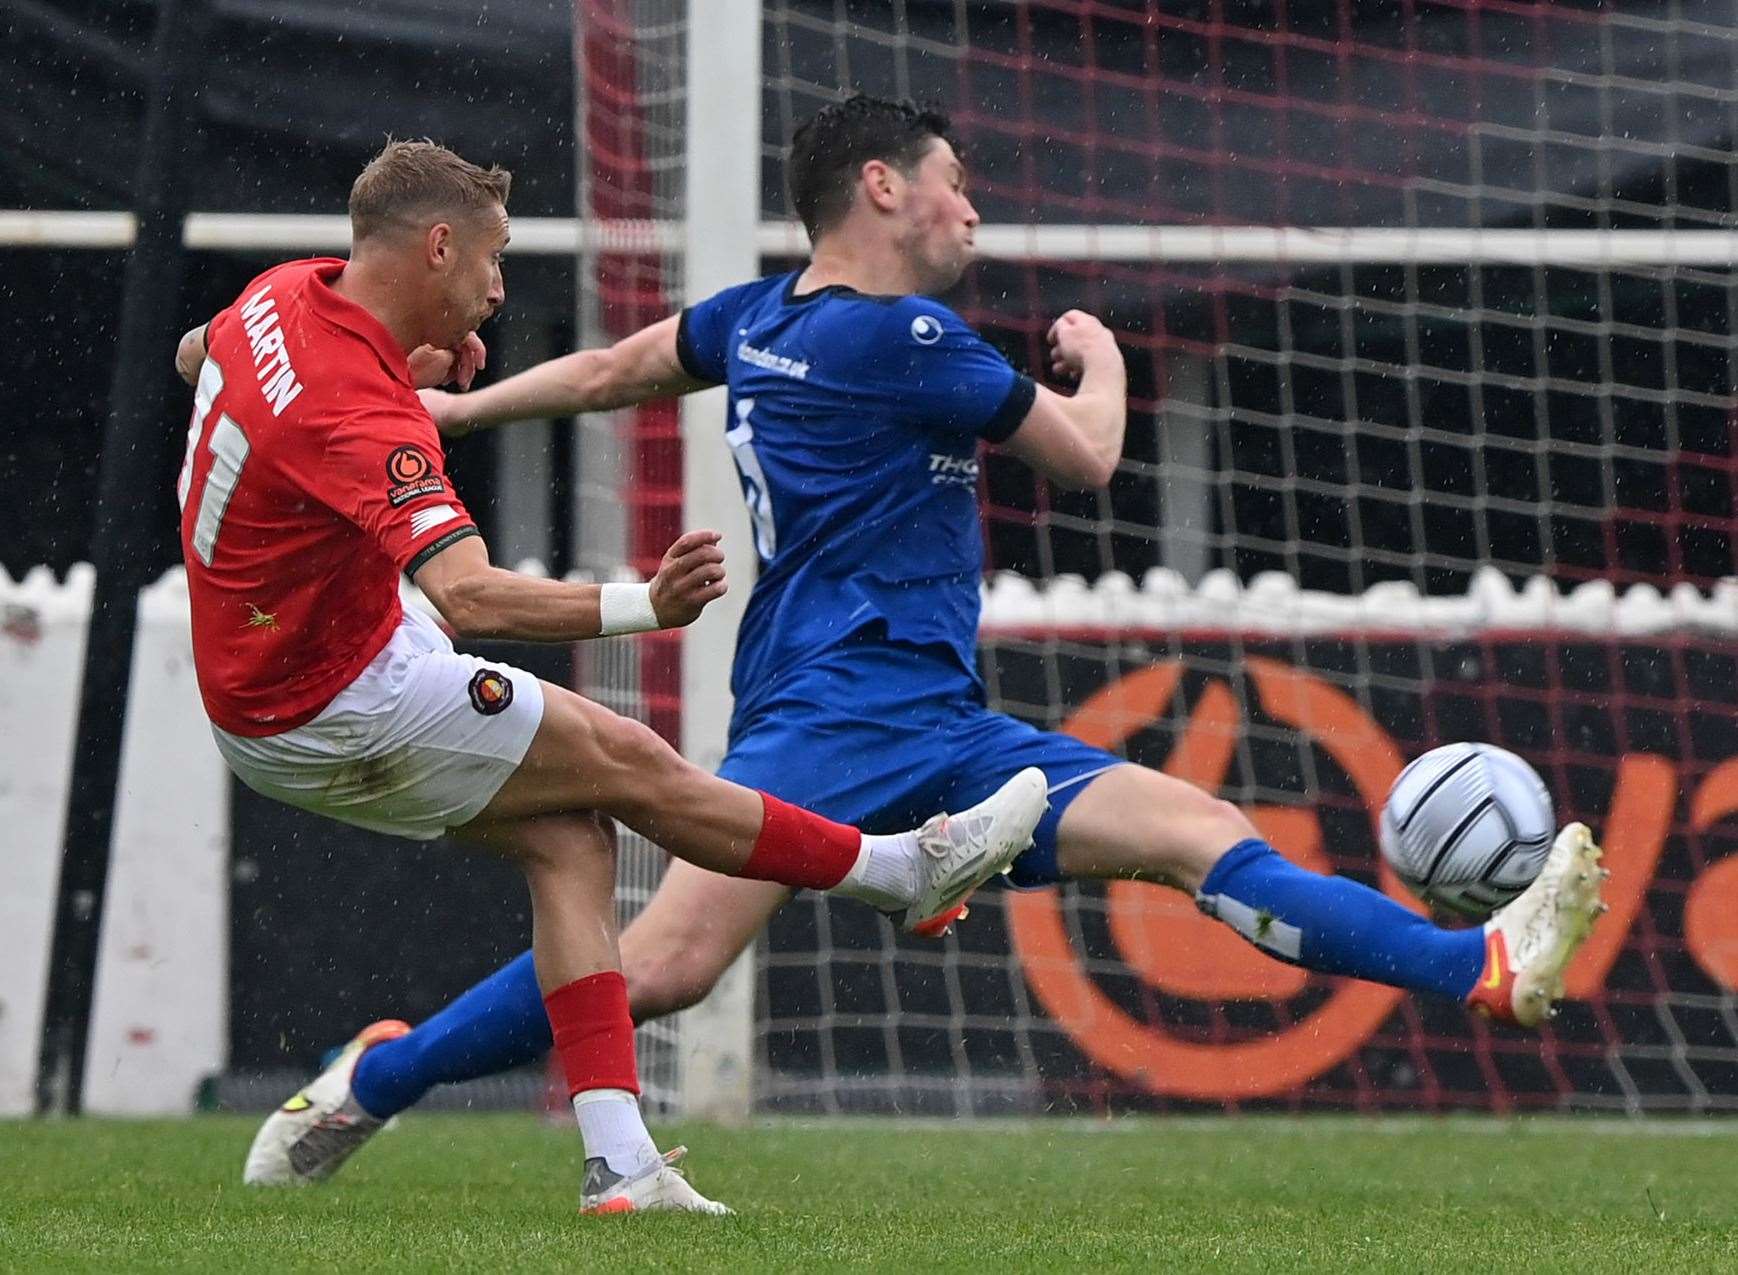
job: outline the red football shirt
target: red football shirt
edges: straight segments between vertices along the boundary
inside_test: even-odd
[[[383,648],[401,617],[399,576],[478,529],[447,483],[438,431],[411,386],[406,358],[380,321],[330,288],[345,262],[318,258],[282,265],[258,277],[209,326],[179,486],[183,556],[187,566],[195,663],[206,711],[216,726],[239,736],[283,733],[314,718]]]

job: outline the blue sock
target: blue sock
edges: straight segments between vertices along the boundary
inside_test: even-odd
[[[402,1037],[376,1046],[365,1052],[354,1073],[351,1092],[367,1113],[383,1119],[414,1105],[432,1086],[488,1075],[535,1060],[551,1048],[551,1032],[534,969],[529,950]]]
[[[1344,877],[1320,875],[1292,865],[1262,840],[1251,838],[1232,847],[1211,870],[1196,897],[1201,910],[1225,922],[1265,952],[1317,972],[1349,976],[1464,1000],[1481,974],[1484,962],[1483,927],[1443,930],[1371,888]]]

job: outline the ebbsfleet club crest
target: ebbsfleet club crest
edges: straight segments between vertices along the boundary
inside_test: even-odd
[[[504,674],[491,669],[484,668],[477,671],[468,684],[469,698],[474,709],[482,715],[489,716],[501,713],[511,704],[513,697],[513,684]]]

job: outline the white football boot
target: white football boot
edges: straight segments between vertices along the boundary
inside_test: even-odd
[[[664,1154],[662,1158],[629,1178],[613,1173],[601,1157],[587,1158],[582,1186],[580,1213],[596,1215],[644,1211],[685,1211],[717,1216],[730,1215],[735,1211],[703,1196],[689,1183],[678,1166],[687,1149],[679,1146]]]
[[[1022,769],[987,799],[963,812],[934,816],[917,831],[920,879],[916,899],[904,912],[903,929],[927,937],[941,937],[967,912],[966,904],[972,892],[995,874],[1005,873],[1016,858],[1031,846],[1034,829],[1048,807],[1048,780],[1039,768]]]
[[[244,1184],[255,1186],[307,1186],[330,1178],[385,1122],[367,1114],[353,1099],[350,1083],[359,1059],[371,1046],[403,1036],[411,1030],[408,1024],[398,1020],[383,1020],[369,1025],[347,1044],[328,1068],[269,1116],[256,1135],[244,1164]]]
[[[1556,1014],[1555,1002],[1563,995],[1563,974],[1599,916],[1608,909],[1599,892],[1610,873],[1598,865],[1603,853],[1584,824],[1570,823],[1560,832],[1538,877],[1521,895],[1492,915],[1485,926],[1486,962],[1480,977],[1466,1003],[1495,1021],[1531,1028]]]

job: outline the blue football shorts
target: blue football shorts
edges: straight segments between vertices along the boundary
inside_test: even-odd
[[[978,803],[1024,767],[1039,766],[1050,781],[1050,807],[1034,832],[1034,846],[1016,860],[1008,877],[1015,886],[1037,886],[1058,882],[1057,826],[1070,803],[1101,773],[1127,762],[1122,758],[1063,734],[1042,731],[972,701],[941,705],[890,705],[884,713],[873,713],[860,703],[849,712],[818,706],[787,705],[738,732],[718,773],[733,782],[767,791],[784,800],[871,833],[892,833],[916,826],[938,812],[959,810]]]

